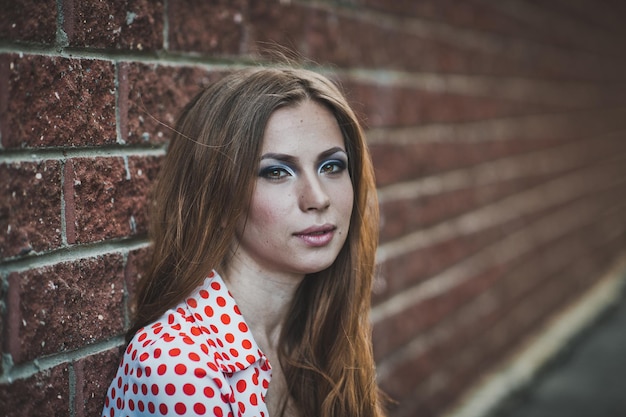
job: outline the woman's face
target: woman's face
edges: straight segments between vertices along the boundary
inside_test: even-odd
[[[255,188],[245,222],[238,227],[236,253],[233,262],[243,262],[257,272],[270,275],[282,274],[299,275],[320,271],[330,266],[335,260],[347,237],[353,205],[353,189],[348,168],[348,157],[342,135],[336,120],[331,112],[321,105],[307,100],[297,105],[278,109],[270,118],[264,134]]]

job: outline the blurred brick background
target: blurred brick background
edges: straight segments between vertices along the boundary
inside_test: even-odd
[[[373,299],[374,343],[381,387],[397,402],[390,411],[393,416],[438,416],[545,321],[589,289],[624,252],[626,245],[626,46],[625,5],[618,1],[564,0],[541,2],[526,0],[318,1],[120,0],[106,1],[46,0],[0,0],[0,324],[2,362],[0,372],[0,409],[3,416],[90,416],[99,414],[106,388],[116,368],[130,314],[129,300],[147,253],[145,195],[158,170],[175,116],[191,95],[227,71],[266,59],[265,49],[277,44],[294,50],[341,83],[366,126],[377,173],[382,215],[379,267]]]

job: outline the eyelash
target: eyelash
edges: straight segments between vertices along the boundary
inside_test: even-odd
[[[287,176],[295,176],[295,172],[288,167],[277,165],[272,165],[260,170],[259,177],[265,178],[271,180],[280,180]],[[330,175],[335,175],[345,170],[347,166],[346,162],[339,160],[329,160],[323,162],[319,167],[318,172]],[[331,171],[323,171],[325,167],[331,167]]]

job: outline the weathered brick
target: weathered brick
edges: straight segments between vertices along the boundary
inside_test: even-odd
[[[0,164],[0,176],[3,180],[0,185],[0,259],[13,257],[27,254],[33,251],[40,252],[56,248],[61,245],[61,167],[59,161],[47,161],[38,162],[27,162],[7,164]]]
[[[381,222],[383,226],[380,235],[381,244],[406,234],[456,217],[464,213],[540,184],[549,179],[554,179],[554,175],[538,175],[530,178],[523,178],[475,187],[466,188],[437,194],[422,196],[415,199],[403,199],[381,203]]]
[[[76,379],[76,388],[74,407],[76,416],[80,417],[85,416],[98,416],[102,412],[108,386],[115,375],[125,347],[121,346],[101,353],[86,357],[75,362],[74,364]]]
[[[41,356],[74,349],[123,333],[123,295],[124,287],[123,260],[121,255],[107,255],[102,257],[85,259],[58,264],[12,275],[9,285],[19,286],[19,308],[17,312],[21,317],[10,316],[7,321],[18,322],[19,333],[10,336],[19,341],[18,350],[10,352],[16,364],[33,360]],[[13,306],[9,304],[9,312],[14,311]]]
[[[9,384],[0,384],[0,403],[2,407],[2,415],[6,417],[45,417],[52,416],[64,417],[70,415],[69,371],[67,363],[47,370],[42,371],[26,379],[17,380]]]
[[[376,348],[377,359],[384,357],[409,342],[421,332],[437,324],[461,306],[495,283],[499,278],[502,269],[496,266],[478,275],[467,279],[462,283],[449,290],[444,294],[429,298],[421,301],[401,312],[374,324],[372,337]]]
[[[168,4],[169,26],[169,37],[170,49],[174,51],[197,52],[209,55],[213,54],[224,55],[237,55],[240,51],[245,34],[245,11],[249,2],[245,0],[220,0],[208,2],[200,0],[170,0]]]
[[[148,269],[152,254],[152,247],[149,247],[131,251],[128,255],[127,263],[124,271],[128,295],[127,306],[130,317],[134,317],[136,310],[136,290],[137,284],[141,278],[147,274]]]
[[[49,44],[55,42],[56,32],[56,28],[57,8],[55,0],[23,0],[19,1],[2,1],[0,7],[3,16],[0,20],[0,39],[21,42],[29,42]]]
[[[433,141],[420,141],[417,136],[414,143],[390,143],[378,142],[369,146],[375,170],[377,186],[384,186],[397,182],[406,181],[443,172],[466,167],[508,156],[519,154],[530,151],[543,149],[564,143],[566,139],[559,137],[537,138],[533,140],[515,140],[513,136],[508,140],[499,140],[480,142],[471,142],[448,140],[439,142]],[[457,135],[463,135],[460,131]]]
[[[73,171],[73,191],[75,236],[71,236],[68,227],[68,243],[83,243],[142,234],[146,234],[146,199],[158,168],[159,157],[135,157],[125,163],[124,158],[78,158],[67,161],[66,165],[71,164]],[[68,218],[68,223],[73,220]]]
[[[64,28],[68,36],[70,46],[110,49],[126,49],[142,51],[163,49],[163,25],[164,13],[162,1],[137,0],[113,0],[115,1],[97,2],[81,1],[65,2],[65,12]]]
[[[121,128],[123,139],[129,143],[163,143],[169,140],[177,117],[189,100],[211,82],[224,74],[219,72],[210,72],[200,67],[175,67],[130,63],[120,65],[120,100]]]
[[[562,110],[557,107],[495,98],[483,96],[476,96],[430,91],[413,88],[356,82],[346,78],[341,83],[351,102],[355,103],[367,127],[381,127],[385,126],[398,127],[420,125],[434,123],[456,123],[493,118]]]
[[[2,127],[2,146],[7,148],[24,147],[93,145],[112,143],[116,142],[115,123],[115,79],[113,66],[110,62],[86,59],[70,59],[58,57],[26,55],[5,55],[3,59],[9,60],[9,80],[6,109],[0,116],[0,123]]]

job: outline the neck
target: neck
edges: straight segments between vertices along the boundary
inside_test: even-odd
[[[227,284],[230,291],[241,311],[257,342],[262,350],[275,351],[277,347],[283,323],[298,286],[304,277],[303,275],[295,275],[272,273],[256,268],[245,262],[236,262],[234,258],[231,263],[227,266],[223,277]]]

